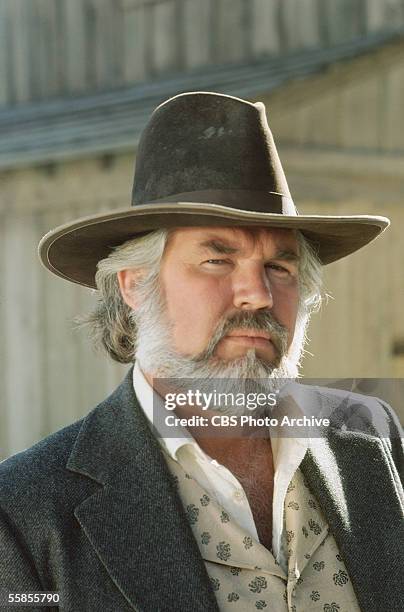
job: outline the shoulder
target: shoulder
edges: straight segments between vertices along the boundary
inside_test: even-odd
[[[392,407],[383,400],[377,397],[362,394],[342,389],[315,387],[316,391],[321,401],[322,409],[331,416],[331,426],[349,431],[356,431],[373,436],[390,439],[400,437],[402,433],[401,425]]]
[[[80,446],[84,431],[87,437],[83,442],[89,451],[93,450],[95,454],[101,435],[108,441],[114,428],[122,403],[129,403],[133,399],[130,395],[130,372],[121,384],[113,393],[94,408],[83,418],[60,430],[50,435],[26,450],[12,456],[0,463],[0,504],[3,496],[11,496],[24,488],[28,488],[30,495],[35,495],[35,491],[47,488],[49,492],[54,491],[62,486],[66,478],[77,478],[75,474],[66,469],[69,459],[74,452],[76,446]]]
[[[355,392],[341,388],[334,388],[308,384],[294,383],[288,386],[288,395],[307,412],[317,415],[321,414],[330,418],[332,427],[352,431],[361,431],[367,434],[387,438],[401,436],[402,432],[401,426],[393,408],[380,398]]]
[[[58,504],[61,508],[66,500],[66,486],[69,480],[74,479],[75,475],[66,470],[66,465],[82,425],[82,419],[69,426],[47,437],[30,448],[11,457],[0,463],[0,508],[14,520],[18,520],[19,515],[26,516],[34,516],[38,511],[47,515],[50,504]]]
[[[311,406],[316,406],[315,410],[328,418],[330,422],[329,432],[339,432],[349,434],[353,444],[359,436],[364,444],[367,440],[371,447],[377,438],[394,463],[399,473],[403,478],[404,468],[404,458],[403,431],[399,419],[391,406],[381,398],[366,395],[342,389],[298,384],[299,387],[304,387],[302,393],[305,403]]]
[[[31,447],[8,458],[0,463],[0,486],[4,486],[8,482],[11,475],[20,477],[24,480],[30,478],[40,478],[51,473],[66,464],[70,452],[74,444],[81,426],[84,419],[82,419],[46,437]]]
[[[130,430],[131,416],[130,372],[123,382],[113,393],[81,419],[45,438],[30,448],[7,459],[0,464],[0,510],[13,517],[25,517],[32,513],[42,512],[44,519],[52,517],[56,520],[71,513],[72,509],[93,492],[98,489],[102,481],[102,470],[99,466],[126,461],[128,450],[127,439],[132,440],[134,426]]]

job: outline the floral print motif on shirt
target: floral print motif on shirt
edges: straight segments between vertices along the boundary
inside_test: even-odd
[[[267,588],[267,581],[264,577],[260,576],[261,577],[257,577],[252,581],[248,585],[251,592],[256,593],[260,593],[262,590]]]
[[[195,524],[198,520],[199,513],[199,509],[193,504],[189,504],[186,508],[186,509],[188,520],[191,525]]]
[[[227,561],[231,556],[231,548],[230,544],[223,541],[216,546],[217,552],[217,557],[223,561]]]
[[[191,475],[186,476],[179,464],[170,460],[168,465],[172,471],[191,528],[205,564],[220,611],[253,612],[260,610],[267,612],[346,612],[359,612],[348,574],[334,539],[330,533],[318,503],[303,482],[302,473],[298,470],[288,488],[284,504],[285,516],[284,545],[289,554],[289,568],[285,575],[283,567],[274,559],[273,554],[236,523],[227,510],[219,505],[210,491],[205,491]]]

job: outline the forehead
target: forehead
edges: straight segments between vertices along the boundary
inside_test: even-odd
[[[267,254],[271,254],[275,251],[292,250],[298,253],[298,242],[295,230],[281,228],[229,227],[207,227],[187,227],[177,228],[171,231],[167,242],[166,253],[179,252],[183,253],[187,252],[193,253],[199,250],[204,250],[211,241],[217,241],[236,249],[238,253],[247,255],[253,251],[261,251]]]

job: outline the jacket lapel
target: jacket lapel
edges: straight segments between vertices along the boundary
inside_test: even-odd
[[[180,611],[217,611],[218,607],[201,557],[158,444],[152,435],[132,388],[131,372],[112,396],[92,412],[85,420],[68,463],[68,469],[89,476],[102,486],[75,509],[75,516],[112,580],[132,607],[140,612],[173,609]]]
[[[301,466],[304,475],[310,488],[319,501],[338,545],[351,578],[360,608],[365,612],[378,612],[382,610],[399,611],[403,609],[402,585],[404,561],[402,542],[404,537],[403,522],[403,509],[400,493],[391,474],[391,462],[382,439],[361,433],[348,432],[330,428],[327,439],[321,438],[314,440]]]

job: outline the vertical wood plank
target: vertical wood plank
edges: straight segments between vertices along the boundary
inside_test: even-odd
[[[362,81],[356,82],[344,88],[340,95],[341,105],[341,133],[340,140],[341,146],[348,148],[372,148],[377,149],[380,144],[379,118],[380,106],[380,96],[379,83],[377,77],[373,77]],[[366,112],[364,112],[364,103],[366,106]]]
[[[404,100],[404,66],[403,61],[392,67],[385,76],[384,83],[383,99],[387,106],[383,127],[383,137],[381,140],[381,147],[386,151],[392,152],[404,150],[404,131],[396,128],[402,124],[402,119]]]
[[[19,103],[26,102],[30,99],[29,78],[28,70],[30,53],[29,44],[29,31],[30,25],[27,21],[27,13],[24,0],[16,0],[7,4],[8,14],[8,23],[9,31],[8,31],[10,74],[12,81],[12,97],[11,101]]]
[[[286,3],[281,0],[279,0],[277,10],[277,27],[279,32],[280,50],[281,53],[287,53],[289,49],[290,43],[288,35],[289,35],[286,19]],[[287,2],[290,0],[286,0]]]
[[[184,2],[184,39],[185,57],[187,68],[192,69],[210,63],[210,45],[209,41],[210,19],[211,3],[208,1],[202,3],[198,0],[189,0]]]
[[[111,2],[111,19],[113,26],[113,33],[111,39],[111,54],[112,58],[111,63],[111,69],[113,77],[112,82],[114,86],[121,86],[124,79],[124,22],[121,7],[115,2]]]
[[[341,116],[338,99],[335,95],[335,92],[331,92],[316,99],[296,113],[300,124],[297,128],[297,133],[301,135],[300,144],[323,147],[335,147],[339,137]],[[291,133],[289,137],[293,137]]]
[[[122,12],[123,26],[123,78],[125,83],[131,83],[144,80],[147,74],[146,67],[146,47],[147,43],[146,38],[147,34],[146,25],[146,11],[149,10],[142,5],[137,7],[128,9]]]
[[[345,305],[345,313],[349,312],[350,320],[346,319],[344,323],[341,320],[340,326],[343,324],[349,329],[349,339],[345,351],[350,351],[350,356],[351,364],[345,366],[352,370],[351,377],[359,377],[363,370],[367,371],[369,375],[376,370],[380,371],[377,361],[381,355],[373,355],[373,363],[371,368],[367,369],[367,357],[362,353],[364,344],[369,346],[373,341],[368,336],[371,326],[373,303],[367,303],[366,289],[364,279],[367,275],[367,267],[372,264],[368,254],[366,261],[363,258],[363,253],[357,253],[347,260],[347,267],[345,277],[345,286],[341,297]],[[360,325],[353,323],[361,321]]]
[[[389,230],[390,235],[388,242],[389,251],[386,253],[391,270],[389,277],[390,286],[389,289],[391,312],[391,317],[388,323],[388,327],[391,331],[392,338],[392,343],[399,340],[404,342],[404,319],[402,315],[402,306],[404,303],[404,294],[403,253],[402,229],[404,226],[404,212],[403,207],[391,206],[389,212],[392,224]],[[392,375],[404,379],[404,354],[397,355],[393,355],[393,346],[390,346],[390,354],[394,369]],[[404,187],[402,184],[397,187],[402,192]],[[404,422],[404,408],[403,406],[402,414]]]
[[[152,7],[153,15],[153,71],[157,74],[178,69],[177,58],[176,37],[176,19],[177,15],[176,8],[176,0],[164,0],[166,1],[157,3]]]
[[[110,69],[109,68],[109,34],[107,31],[107,37],[104,41],[106,11],[107,5],[107,0],[91,0],[91,4],[88,5],[88,26],[93,38],[92,43],[92,53],[94,60],[94,64],[92,68],[94,72],[93,78],[96,90],[102,89],[106,82]],[[87,69],[91,70],[90,65]]]
[[[9,454],[8,415],[9,408],[7,403],[6,388],[6,370],[4,365],[8,359],[6,340],[6,300],[8,299],[4,282],[6,269],[5,268],[6,261],[5,240],[5,235],[6,217],[4,212],[0,212],[0,277],[2,281],[0,284],[0,379],[0,461],[6,458]],[[2,192],[1,188],[2,182],[0,177],[0,193]]]
[[[72,93],[77,93],[85,91],[87,86],[86,79],[86,68],[85,53],[86,49],[85,36],[85,20],[83,0],[63,0],[62,8],[63,10],[66,44],[66,72],[65,77],[67,90]]]
[[[218,61],[220,45],[220,41],[219,16],[219,4],[214,0],[209,0],[209,22],[208,35],[209,39],[210,59],[210,63],[215,63]]]
[[[243,0],[241,8],[241,18],[243,35],[241,43],[242,45],[244,61],[250,60],[253,56],[253,42],[254,38],[253,21],[253,6],[251,0]]]
[[[385,0],[377,2],[374,0],[368,0],[368,21],[369,29],[374,30],[381,30],[389,28],[393,28],[395,29],[404,23],[404,6],[402,0]]]
[[[35,10],[33,19],[35,30],[35,70],[37,77],[37,85],[38,97],[43,98],[52,97],[61,94],[64,88],[65,79],[63,47],[62,33],[58,30],[61,25],[59,15],[60,4],[56,5],[53,0],[34,0],[33,9]]]
[[[174,27],[175,53],[176,58],[175,61],[177,71],[184,71],[187,65],[187,61],[185,55],[185,10],[184,5],[187,0],[174,0]]]
[[[155,33],[155,15],[154,8],[152,4],[148,4],[144,6],[145,34],[145,65],[146,73],[147,77],[153,77],[155,73],[154,47]]]
[[[120,73],[119,62],[121,62],[122,53],[121,42],[122,34],[119,30],[119,22],[117,18],[118,12],[111,0],[93,0],[91,14],[94,21],[92,30],[94,38],[94,43],[95,69],[96,75],[95,80],[98,88],[103,89],[113,86],[120,82]]]
[[[8,409],[8,420],[9,452],[15,452],[26,447],[42,437],[44,429],[43,410],[43,366],[41,357],[43,338],[41,333],[43,308],[36,253],[38,234],[35,217],[31,214],[15,215],[11,213],[6,220],[5,249],[8,259],[3,281],[6,295],[5,310],[6,331],[5,338],[7,358],[4,364],[6,375],[6,405]]]
[[[217,0],[217,13],[218,25],[217,34],[218,38],[217,43],[217,61],[222,62],[235,62],[244,58],[243,45],[239,42],[243,40],[243,25],[244,5],[243,0]]]
[[[330,28],[329,28],[327,4],[325,0],[317,0],[316,11],[318,24],[319,38],[320,42],[323,47],[328,47],[330,43]]]
[[[7,64],[10,60],[7,43],[8,17],[6,4],[7,0],[0,0],[0,81],[1,85],[0,90],[0,106],[6,106],[9,100],[9,94],[8,71]]]
[[[97,61],[98,57],[97,48],[97,12],[93,0],[83,0],[84,20],[84,28],[85,50],[84,56],[85,68],[85,79],[87,86],[87,90],[91,90],[95,89],[99,86],[97,70]]]
[[[66,28],[64,10],[64,3],[60,0],[55,1],[55,9],[52,26],[52,32],[53,46],[55,50],[55,76],[57,84],[57,96],[69,95],[66,79],[66,67],[67,45]]]
[[[335,44],[358,37],[363,35],[367,20],[364,6],[362,0],[339,0],[337,3],[332,0],[326,0],[327,18],[328,24],[329,38],[331,43]]]
[[[47,88],[43,86],[43,80],[42,76],[44,69],[43,63],[44,59],[41,46],[44,40],[44,28],[41,17],[41,9],[38,0],[34,0],[30,3],[25,5],[25,9],[30,20],[29,37],[29,44],[31,48],[31,61],[29,78],[30,84],[30,99],[35,100],[43,99],[48,93]]]
[[[386,265],[391,259],[388,235],[384,235],[367,249],[360,250],[355,258],[358,266],[356,277],[356,282],[360,291],[362,310],[357,309],[355,318],[358,322],[362,318],[363,323],[360,328],[363,333],[353,358],[362,360],[362,367],[367,376],[376,378],[392,376],[391,366],[392,321],[392,310],[395,306],[390,299],[386,300],[382,296],[391,295],[392,285],[391,273],[394,268]],[[361,214],[380,214],[380,206],[373,203],[363,202]],[[363,354],[363,346],[368,348]]]
[[[316,14],[317,6],[316,0],[287,0],[283,5],[286,33],[287,31],[288,51],[294,51],[300,49],[314,47],[318,45],[320,40],[318,19]]]
[[[253,30],[254,34],[252,44],[253,54],[258,57],[268,54],[275,54],[279,53],[280,47],[280,33],[277,24],[277,18],[279,7],[279,0],[253,0],[253,9],[252,14]]]
[[[383,28],[385,24],[385,0],[367,0],[367,26],[369,31],[374,31]]]

